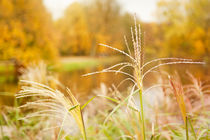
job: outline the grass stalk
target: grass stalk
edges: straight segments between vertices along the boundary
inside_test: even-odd
[[[19,120],[18,122],[19,114],[19,110],[17,109],[15,111],[15,118],[16,126],[19,126]],[[16,98],[14,100],[14,104],[16,108],[18,107],[18,102]]]
[[[197,139],[197,137],[194,129],[191,121],[191,118],[188,117],[188,119],[192,132],[195,139]]]
[[[189,140],[188,129],[188,117],[186,116],[185,126],[186,134],[186,140]]]
[[[144,116],[143,104],[142,91],[143,90],[139,90],[139,94],[140,104],[141,111],[140,114],[141,112],[140,117],[139,119],[142,121],[140,121],[142,136],[143,140],[145,140],[145,129]]]
[[[87,138],[85,126],[83,117],[81,107],[79,105],[80,115],[82,119],[82,125],[83,123],[82,132],[83,134],[82,135],[84,140],[87,140]]]

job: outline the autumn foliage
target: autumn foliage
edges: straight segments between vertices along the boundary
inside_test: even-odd
[[[9,0],[0,0],[0,59],[6,60],[13,58],[26,62],[39,59],[52,60],[58,56],[82,55],[91,56],[104,56],[114,54],[109,49],[102,47],[98,47],[99,43],[109,44],[114,47],[123,50],[127,50],[123,39],[123,35],[130,36],[130,27],[134,13],[126,13],[121,6],[116,0],[95,0],[75,2],[70,5],[65,11],[64,15],[60,18],[54,21],[51,16],[47,11],[43,4],[43,0]],[[141,19],[137,19],[137,23],[141,23],[141,27],[143,32],[145,46],[147,58],[166,57],[180,57],[191,56],[196,59],[201,59],[208,63],[209,63],[210,43],[210,29],[209,25],[210,21],[209,14],[210,13],[209,8],[210,4],[209,0],[191,0],[187,1],[177,0],[160,0],[158,3],[156,12],[157,22],[149,23],[142,22]],[[128,40],[128,44],[132,41]]]

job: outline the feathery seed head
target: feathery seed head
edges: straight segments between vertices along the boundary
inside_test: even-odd
[[[84,123],[82,115],[81,107],[79,103],[73,95],[69,89],[67,89],[68,96],[66,96],[58,90],[55,90],[49,87],[42,84],[31,81],[23,80],[20,81],[21,85],[22,83],[21,90],[21,91],[15,95],[17,97],[15,98],[34,97],[40,97],[36,99],[38,100],[28,102],[20,107],[20,108],[33,109],[36,111],[34,113],[30,113],[24,118],[39,117],[45,117],[54,118],[60,123],[58,127],[60,127],[60,132],[62,128],[67,134],[68,134],[70,130],[69,129],[72,122],[72,117],[74,118],[85,140],[86,136]],[[69,125],[64,125],[67,124]],[[66,128],[68,129],[63,129]]]

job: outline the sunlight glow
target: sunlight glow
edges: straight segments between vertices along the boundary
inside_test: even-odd
[[[132,14],[136,13],[137,15],[142,21],[149,22],[155,21],[154,13],[156,8],[156,4],[158,0],[118,0],[124,10],[129,12]],[[72,3],[79,0],[44,0],[44,5],[46,6],[50,13],[52,13],[53,19],[57,19],[61,17],[63,14],[66,8]]]

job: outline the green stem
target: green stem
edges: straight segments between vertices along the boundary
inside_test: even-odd
[[[139,93],[140,102],[141,114],[141,119],[140,117],[141,123],[140,121],[141,125],[141,129],[143,136],[143,140],[145,140],[145,130],[144,117],[143,104],[142,94],[142,90],[140,90]]]
[[[195,140],[197,139],[197,137],[194,129],[190,118],[188,116],[189,123],[194,136]]]
[[[83,133],[82,131],[83,135],[83,139],[86,140],[87,140],[87,138],[85,126],[83,117],[81,109],[81,106],[80,109],[80,113],[82,121],[83,127]]]
[[[186,115],[186,123],[185,121],[186,129],[186,140],[189,140],[188,131],[188,117]]]
[[[19,114],[19,110],[17,109],[18,105],[18,102],[16,97],[14,100],[14,104],[16,109],[15,110],[15,118],[16,126],[20,127],[19,126],[19,120],[18,122]]]

